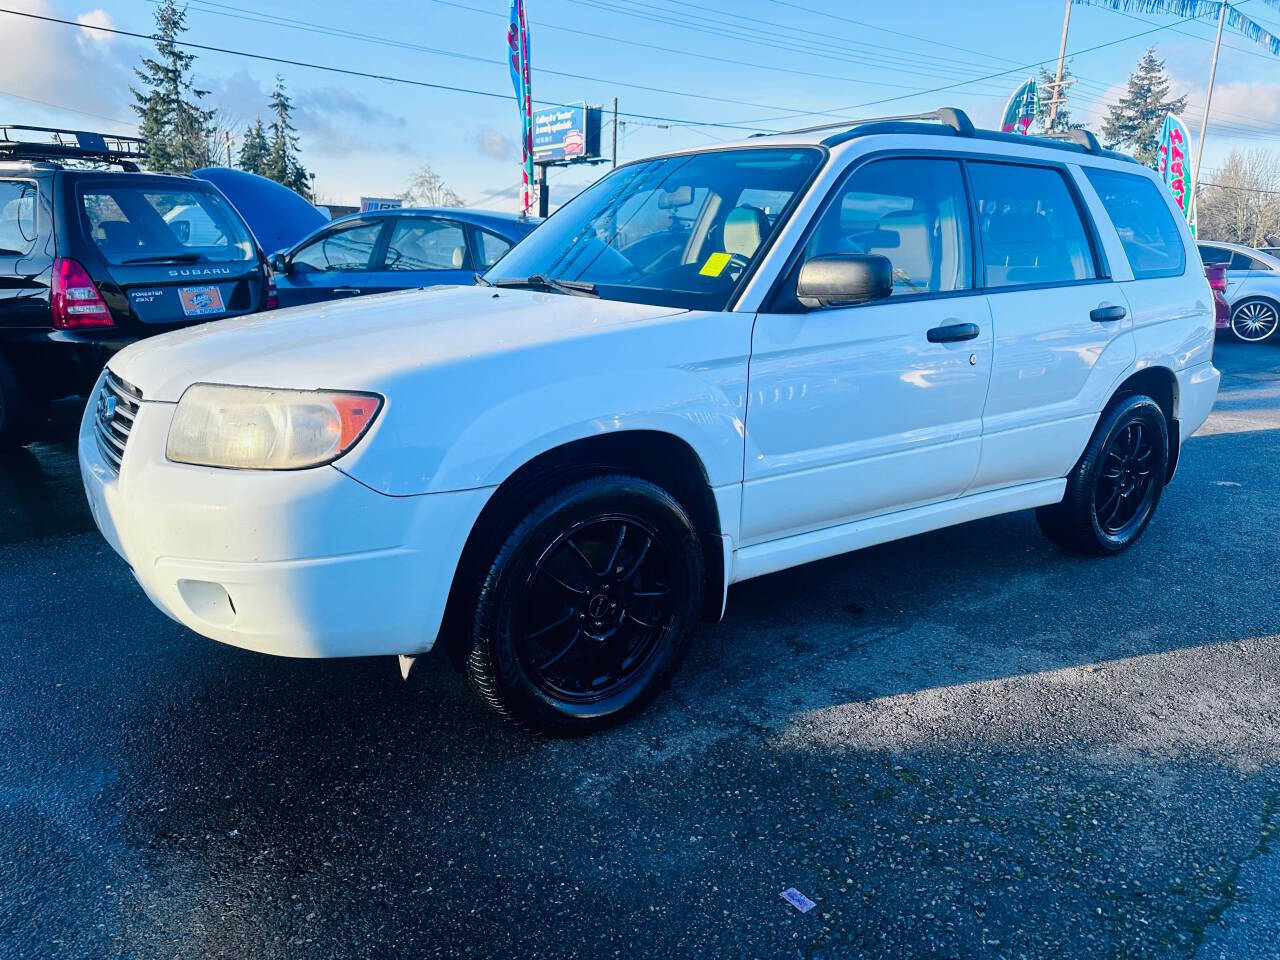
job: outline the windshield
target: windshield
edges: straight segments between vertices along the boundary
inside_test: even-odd
[[[817,149],[750,148],[653,159],[622,167],[586,189],[505,256],[484,278],[491,283],[509,285],[533,277],[546,289],[548,280],[593,285],[596,293],[607,299],[706,310],[723,310],[823,158]]]
[[[113,182],[81,186],[80,198],[90,237],[110,264],[184,262],[244,262],[254,258],[255,252],[251,235],[241,219],[220,194],[199,188]]]

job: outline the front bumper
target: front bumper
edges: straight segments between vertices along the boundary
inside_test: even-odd
[[[298,658],[422,653],[430,649],[437,636],[459,555],[490,490],[478,490],[395,498],[373,491],[331,466],[289,472],[210,469],[172,463],[165,458],[167,431],[176,405],[143,401],[129,437],[118,476],[100,453],[94,434],[94,404],[89,404],[79,435],[80,468],[92,514],[107,541],[125,559],[150,600],[172,618],[206,637],[255,651]]]

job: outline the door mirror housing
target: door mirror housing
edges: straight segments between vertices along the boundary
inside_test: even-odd
[[[800,271],[795,296],[804,307],[811,309],[850,306],[886,299],[893,294],[893,269],[889,259],[879,255],[847,254],[833,254],[815,257],[805,262]]]
[[[270,257],[269,264],[273,272],[279,274],[287,274],[289,271],[289,263],[283,253],[277,252]]]

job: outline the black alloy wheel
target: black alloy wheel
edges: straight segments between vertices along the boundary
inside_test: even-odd
[[[1165,483],[1169,453],[1169,430],[1163,411],[1156,401],[1144,395],[1130,395],[1116,399],[1103,414],[1078,463],[1067,478],[1066,491],[1062,502],[1036,509],[1038,525],[1050,540],[1065,548],[1080,552],[1106,556],[1121,552],[1139,539],[1153,516]]]
[[[493,708],[520,727],[561,735],[576,735],[603,728],[641,709],[667,683],[691,641],[702,609],[703,568],[698,536],[686,511],[669,493],[644,479],[611,474],[580,481],[558,491],[515,522],[478,589],[466,668],[471,687]]]

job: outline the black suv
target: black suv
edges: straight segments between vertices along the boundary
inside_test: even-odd
[[[212,183],[192,177],[139,172],[137,164],[145,156],[137,139],[46,128],[0,125],[0,449],[28,442],[46,418],[49,401],[76,395],[87,396],[108,357],[135,340],[179,327],[274,307],[274,287],[267,261],[244,220]]]

